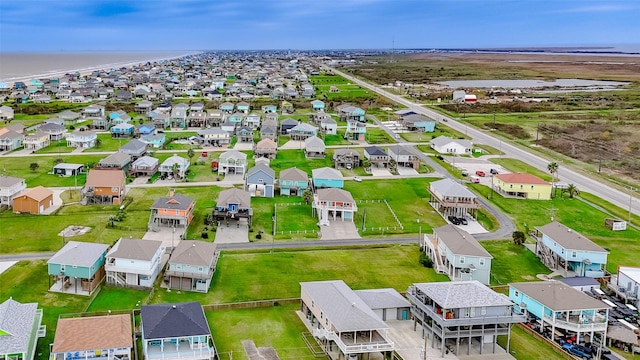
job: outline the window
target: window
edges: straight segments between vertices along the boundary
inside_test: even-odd
[[[321,312],[321,319],[323,319],[323,312]]]
[[[572,251],[572,257],[577,257],[577,251]]]
[[[314,307],[315,303],[314,305],[314,301],[312,301],[311,307]]]
[[[180,215],[180,214],[179,210],[176,210],[176,215]]]
[[[486,315],[487,311],[486,307],[483,306],[481,309],[481,315],[484,315],[482,316]]]
[[[510,184],[510,188],[513,188],[513,184]]]
[[[66,270],[66,265],[62,264],[60,266],[60,271],[63,272]]]
[[[259,180],[258,178],[258,183],[263,183],[263,179],[261,177]]]
[[[466,257],[462,256],[460,258],[460,263],[463,264],[465,263],[465,258]]]
[[[520,293],[519,295],[519,291],[515,290],[514,291],[514,295],[515,297],[519,297]]]
[[[485,258],[480,258],[479,260],[479,264],[480,266],[484,266],[485,264]]]
[[[111,190],[111,192],[117,192],[119,191],[119,187],[112,187]]]

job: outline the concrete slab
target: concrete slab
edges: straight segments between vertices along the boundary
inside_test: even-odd
[[[177,245],[184,235],[186,229],[182,228],[175,228],[175,233],[173,228],[165,227],[160,227],[158,231],[147,231],[143,237],[143,239],[150,240],[156,240],[164,242],[162,246],[167,249],[171,249]]]
[[[371,167],[371,172],[373,177],[382,176],[392,176],[391,172],[386,168],[377,168],[374,166]]]
[[[147,184],[150,177],[148,176],[141,176],[136,178],[135,178],[132,183],[133,184]]]
[[[474,219],[470,217],[467,217],[468,224],[466,225],[455,225],[460,229],[464,230],[470,234],[475,234],[488,233],[488,231],[478,222]]]
[[[395,349],[402,358],[406,360],[430,359],[442,359],[440,350],[435,349],[428,346],[425,348],[425,343],[421,336],[420,325],[418,325],[418,331],[413,331],[413,321],[398,321],[385,321],[389,327],[389,336],[395,345]],[[445,354],[445,359],[459,359],[453,353]],[[425,351],[426,349],[426,358],[425,355]]]
[[[232,221],[228,223],[221,223],[217,228],[216,234],[214,242],[218,244],[233,243],[248,243],[249,241],[248,235],[249,235],[248,229],[248,225],[238,225],[238,221]]]
[[[398,166],[397,171],[400,176],[412,176],[419,175],[419,174],[415,169],[407,167],[399,167]]]
[[[252,142],[237,142],[233,148],[235,150],[240,150],[238,151],[245,150],[253,150],[254,143]]]
[[[304,141],[290,140],[284,144],[283,145],[278,147],[278,149],[282,150],[287,149],[304,149]]]
[[[338,220],[334,221],[330,220],[330,226],[322,226],[320,230],[321,234],[321,240],[329,240],[352,239],[356,239],[361,237],[359,235],[355,225],[352,221],[347,220],[347,221]]]
[[[0,274],[1,274],[12,266],[18,262],[16,261],[6,261],[4,262],[0,262]]]
[[[47,209],[45,210],[40,214],[45,215],[49,215],[56,211],[58,209],[63,205],[63,202],[61,198],[61,194],[65,191],[61,189],[51,189],[53,192],[53,204]],[[80,196],[79,196],[77,191],[73,190],[76,194],[75,195],[78,202],[80,200]]]
[[[490,170],[493,169],[497,170],[501,174],[505,174],[512,173],[501,166],[484,159],[471,158],[457,157],[453,158],[445,157],[453,166],[461,170],[465,170],[469,173],[469,177],[476,176],[476,171],[482,171],[487,175],[483,177],[479,177],[480,181],[480,184],[491,187],[491,182],[492,180]]]

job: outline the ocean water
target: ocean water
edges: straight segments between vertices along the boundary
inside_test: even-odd
[[[99,69],[126,66],[143,62],[174,58],[192,54],[196,52],[174,51],[172,52],[156,52],[122,53],[113,52],[99,53],[0,53],[0,81],[8,82],[23,81],[35,78],[58,76],[77,71],[84,72]]]

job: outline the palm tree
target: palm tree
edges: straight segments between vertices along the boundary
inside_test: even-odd
[[[314,195],[310,188],[308,188],[304,190],[302,194],[302,198],[306,205],[312,202],[313,202]]]
[[[96,139],[95,143],[95,147],[98,148],[100,148],[102,144],[102,140],[100,139]]]
[[[176,163],[174,163],[171,169],[172,171],[173,176],[175,181],[177,182],[180,170],[179,165]]]
[[[190,163],[192,163],[192,159],[195,155],[195,153],[193,149],[191,148],[189,148],[187,152],[187,156],[189,157],[190,161]]]
[[[362,160],[362,167],[366,169],[364,170],[367,170],[371,168],[371,164],[372,165],[370,160],[365,158],[365,159]]]
[[[547,165],[547,168],[550,173],[551,173],[552,177],[552,194],[556,192],[555,191],[554,182],[555,184],[554,178],[555,180],[554,175],[556,175],[558,171],[558,163],[556,162],[552,162]]]
[[[575,197],[573,196],[578,196],[580,193],[579,189],[573,184],[569,184],[566,189],[562,190],[567,193],[568,193],[570,199],[572,199]]]

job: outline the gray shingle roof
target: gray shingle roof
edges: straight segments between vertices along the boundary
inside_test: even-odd
[[[100,256],[106,252],[109,246],[105,244],[89,243],[83,242],[69,241],[66,245],[49,259],[46,263],[83,266],[86,267],[92,266]]]
[[[386,156],[387,154],[384,150],[376,146],[371,146],[369,147],[365,147],[364,150],[367,154],[375,156]]]
[[[104,165],[118,165],[122,163],[127,159],[130,163],[131,157],[129,154],[126,154],[121,152],[117,152],[112,154],[101,160],[100,160],[99,164]]]
[[[461,281],[445,282],[423,283],[414,284],[416,287],[444,309],[453,309],[475,307],[504,306],[512,304],[511,300],[503,294],[497,293],[475,279],[471,281]]]
[[[492,258],[491,254],[481,246],[473,236],[467,232],[453,225],[449,224],[434,229],[434,231],[438,236],[454,254],[479,257]]]
[[[217,207],[226,207],[230,204],[238,204],[240,208],[250,208],[250,204],[251,196],[249,192],[236,188],[232,188],[230,189],[224,190],[219,193],[217,203]]]
[[[220,159],[227,159],[231,158],[236,159],[247,159],[247,155],[246,154],[236,150],[230,150],[225,152],[220,155]]]
[[[0,337],[0,354],[7,354],[27,352],[31,333],[38,304],[36,303],[30,303],[22,304],[10,298],[0,304],[0,329],[8,334]]]
[[[286,169],[281,171],[279,177],[280,180],[297,181],[308,181],[308,174],[305,172],[295,167],[293,168]]]
[[[313,169],[312,172],[312,178],[327,179],[337,179],[342,180],[343,178],[342,173],[339,171],[335,169],[327,167],[322,168]]]
[[[320,201],[327,201],[344,202],[348,203],[355,204],[355,201],[352,196],[351,193],[345,190],[336,188],[329,188],[325,189],[321,189],[317,190],[317,196]]]
[[[141,317],[143,336],[144,340],[153,339],[170,338],[186,336],[212,335],[202,307],[198,302],[191,302],[189,303],[143,305],[141,308]]]
[[[395,155],[399,156],[406,155],[414,155],[414,152],[409,149],[408,147],[399,145],[393,145],[395,146],[390,146],[388,149],[390,155]]]
[[[558,222],[555,221],[543,226],[537,227],[535,228],[552,239],[566,249],[575,250],[581,250],[599,252],[607,252],[606,250],[596,244],[579,233]]]
[[[582,310],[595,309],[606,309],[610,307],[603,302],[590,296],[559,281],[538,281],[540,282],[516,283],[508,284],[512,287],[549,308],[556,311]]]
[[[14,185],[24,181],[24,179],[15,177],[9,176],[0,175],[0,188],[13,186]]]
[[[315,305],[322,309],[324,314],[335,327],[338,332],[345,332],[362,331],[376,329],[386,329],[389,327],[381,320],[377,316],[358,295],[345,284],[342,280],[334,281],[304,282],[300,283],[302,290],[308,294],[312,298]]]
[[[169,264],[178,264],[198,266],[208,267],[213,265],[214,256],[216,251],[216,244],[208,242],[193,240],[181,240],[173,251],[169,260]]]
[[[191,205],[195,201],[192,199],[176,192],[173,196],[163,197],[156,199],[151,207],[153,209],[160,209],[183,210],[187,210]]]
[[[375,310],[377,309],[410,307],[411,306],[410,302],[394,289],[390,288],[385,288],[383,289],[359,290],[354,291],[371,309]]]
[[[137,151],[139,151],[145,149],[149,145],[137,139],[133,139],[121,147],[120,146],[120,150]]]
[[[162,245],[162,241],[127,238],[120,238],[107,254],[107,257],[122,258],[136,260],[143,260],[150,261]]]
[[[254,166],[247,171],[247,177],[259,172],[262,172],[274,179],[275,179],[275,171],[271,168],[265,164],[259,163]]]

